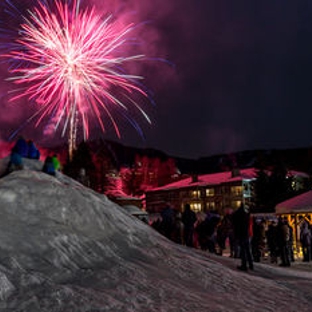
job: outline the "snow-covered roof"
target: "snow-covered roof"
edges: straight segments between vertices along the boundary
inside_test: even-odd
[[[294,197],[288,200],[282,202],[277,205],[276,204],[275,210],[277,214],[281,214],[286,213],[286,214],[290,213],[311,212],[312,212],[312,191],[309,191]]]
[[[144,211],[138,207],[133,205],[123,205],[122,208],[124,208],[127,212],[131,214],[132,215],[137,216],[141,215],[140,216],[146,215],[147,217],[148,213],[145,211]]]
[[[194,183],[192,176],[157,188],[152,189],[151,191],[167,190],[185,188],[192,186],[207,186],[212,185],[210,186],[219,185],[225,183],[229,183],[238,181],[249,180],[253,180],[257,178],[257,174],[258,168],[249,168],[237,170],[237,174],[233,176],[233,172],[231,171],[222,172],[214,173],[210,174],[198,175],[196,180]],[[292,170],[288,171],[288,176],[297,177],[307,178],[310,176],[306,173]]]
[[[293,170],[289,170],[288,172],[288,176],[290,176],[298,178],[309,178],[309,175],[307,173]]]
[[[137,197],[127,195],[126,193],[119,189],[114,189],[116,190],[107,190],[109,191],[105,192],[105,195],[114,197],[115,199],[130,200],[136,200],[140,201],[141,199]]]
[[[160,190],[166,190],[173,189],[184,188],[192,186],[199,186],[218,185],[224,183],[226,183],[238,181],[256,179],[256,168],[249,168],[247,169],[240,169],[238,176],[232,176],[232,171],[221,172],[217,173],[198,175],[196,182],[193,182],[193,178],[191,177],[175,182],[169,184],[164,186],[152,189],[153,191]]]

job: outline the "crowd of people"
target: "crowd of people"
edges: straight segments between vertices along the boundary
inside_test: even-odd
[[[195,213],[191,208],[189,204],[186,204],[182,213],[175,210],[168,204],[162,211],[160,217],[152,222],[151,226],[169,239],[177,243],[185,245],[189,247],[201,248],[203,250],[208,250],[215,253],[215,241],[216,237],[214,236],[216,227],[219,221],[220,216],[215,214],[208,214],[204,217]]]
[[[168,238],[176,243],[185,245],[189,247],[197,248],[221,255],[228,246],[230,257],[241,259],[241,263],[238,269],[243,270],[253,270],[255,262],[260,262],[267,258],[271,262],[285,267],[290,266],[295,261],[294,256],[293,244],[294,235],[292,227],[289,224],[287,218],[280,217],[269,220],[251,216],[247,205],[241,205],[241,207],[233,212],[227,212],[223,217],[214,212],[200,213],[196,213],[192,211],[190,205],[186,204],[182,213],[174,209],[168,204],[162,211],[159,218],[153,221],[151,226]],[[308,261],[312,260],[312,229],[308,221],[302,220],[300,230],[300,240],[303,253],[303,261]]]

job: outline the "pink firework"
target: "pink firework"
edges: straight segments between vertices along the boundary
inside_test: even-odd
[[[147,93],[139,86],[140,76],[128,74],[123,68],[125,64],[143,59],[144,55],[123,55],[128,49],[128,37],[134,26],[133,24],[122,26],[110,16],[104,18],[94,7],[82,10],[79,1],[75,0],[71,5],[55,1],[53,7],[40,3],[31,11],[29,16],[20,27],[20,36],[16,42],[15,48],[5,55],[18,63],[11,71],[13,83],[27,85],[11,101],[25,96],[39,105],[37,126],[46,116],[55,121],[54,127],[55,131],[62,123],[63,133],[69,132],[69,140],[74,147],[76,137],[77,121],[81,122],[85,140],[89,135],[89,124],[95,117],[104,132],[105,130],[103,115],[111,121],[119,138],[121,133],[113,116],[114,109],[122,109],[125,113],[131,108],[126,105],[132,104],[150,123],[149,118],[142,108],[134,101],[133,95],[138,93],[147,98]]]

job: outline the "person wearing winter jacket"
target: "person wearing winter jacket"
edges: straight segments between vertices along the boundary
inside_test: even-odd
[[[39,151],[32,140],[29,140],[27,144],[28,144],[28,158],[33,159],[39,159],[40,157],[40,153]]]
[[[10,158],[6,172],[6,174],[8,174],[16,170],[22,170],[23,168],[23,160],[21,155],[17,152],[17,148],[15,147],[14,146],[11,152],[10,157]]]
[[[300,229],[300,240],[302,248],[303,256],[303,261],[308,262],[310,261],[311,247],[311,233],[308,222],[306,221],[304,221]]]
[[[247,271],[247,262],[250,270],[254,270],[253,260],[251,252],[250,242],[251,236],[251,220],[250,218],[249,207],[243,204],[233,213],[232,217],[234,230],[234,234],[238,241],[240,249],[241,265],[237,267],[240,270]]]
[[[44,163],[42,170],[43,172],[53,176],[55,176],[55,171],[51,156],[47,156]]]
[[[55,171],[61,171],[61,164],[57,156],[57,154],[55,154],[52,156],[52,160],[54,167]]]
[[[290,266],[290,256],[289,245],[290,233],[288,224],[287,220],[281,217],[279,218],[278,227],[278,240],[279,248],[280,252],[281,262],[280,266]]]
[[[27,158],[28,156],[28,145],[24,137],[20,136],[16,142],[13,148],[14,148],[15,152],[19,154],[22,157]]]
[[[194,225],[196,221],[196,216],[195,212],[191,210],[190,204],[185,204],[183,213],[182,214],[182,221],[184,225],[184,241],[187,247],[193,247],[193,239],[194,229]]]

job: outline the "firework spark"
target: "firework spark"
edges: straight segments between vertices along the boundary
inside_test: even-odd
[[[45,2],[39,4],[33,10],[29,11],[29,15],[20,26],[19,36],[15,43],[14,48],[4,55],[14,61],[16,65],[9,70],[12,75],[9,79],[21,87],[11,99],[13,101],[23,97],[33,100],[40,106],[34,117],[38,117],[36,127],[45,117],[55,121],[55,131],[62,124],[62,135],[68,134],[71,144],[75,144],[77,124],[81,124],[85,140],[89,137],[89,125],[95,118],[103,131],[106,131],[103,118],[108,118],[114,127],[116,133],[120,138],[120,131],[113,112],[121,109],[126,116],[132,106],[137,110],[150,122],[149,118],[142,108],[138,105],[133,96],[139,94],[148,98],[147,92],[140,86],[140,81],[144,77],[128,74],[123,67],[130,62],[142,60],[145,55],[126,55],[129,36],[136,25],[131,24],[124,26],[110,16],[105,17],[97,13],[95,8],[81,9],[80,0],[74,0],[70,4],[55,0],[52,7]]]

